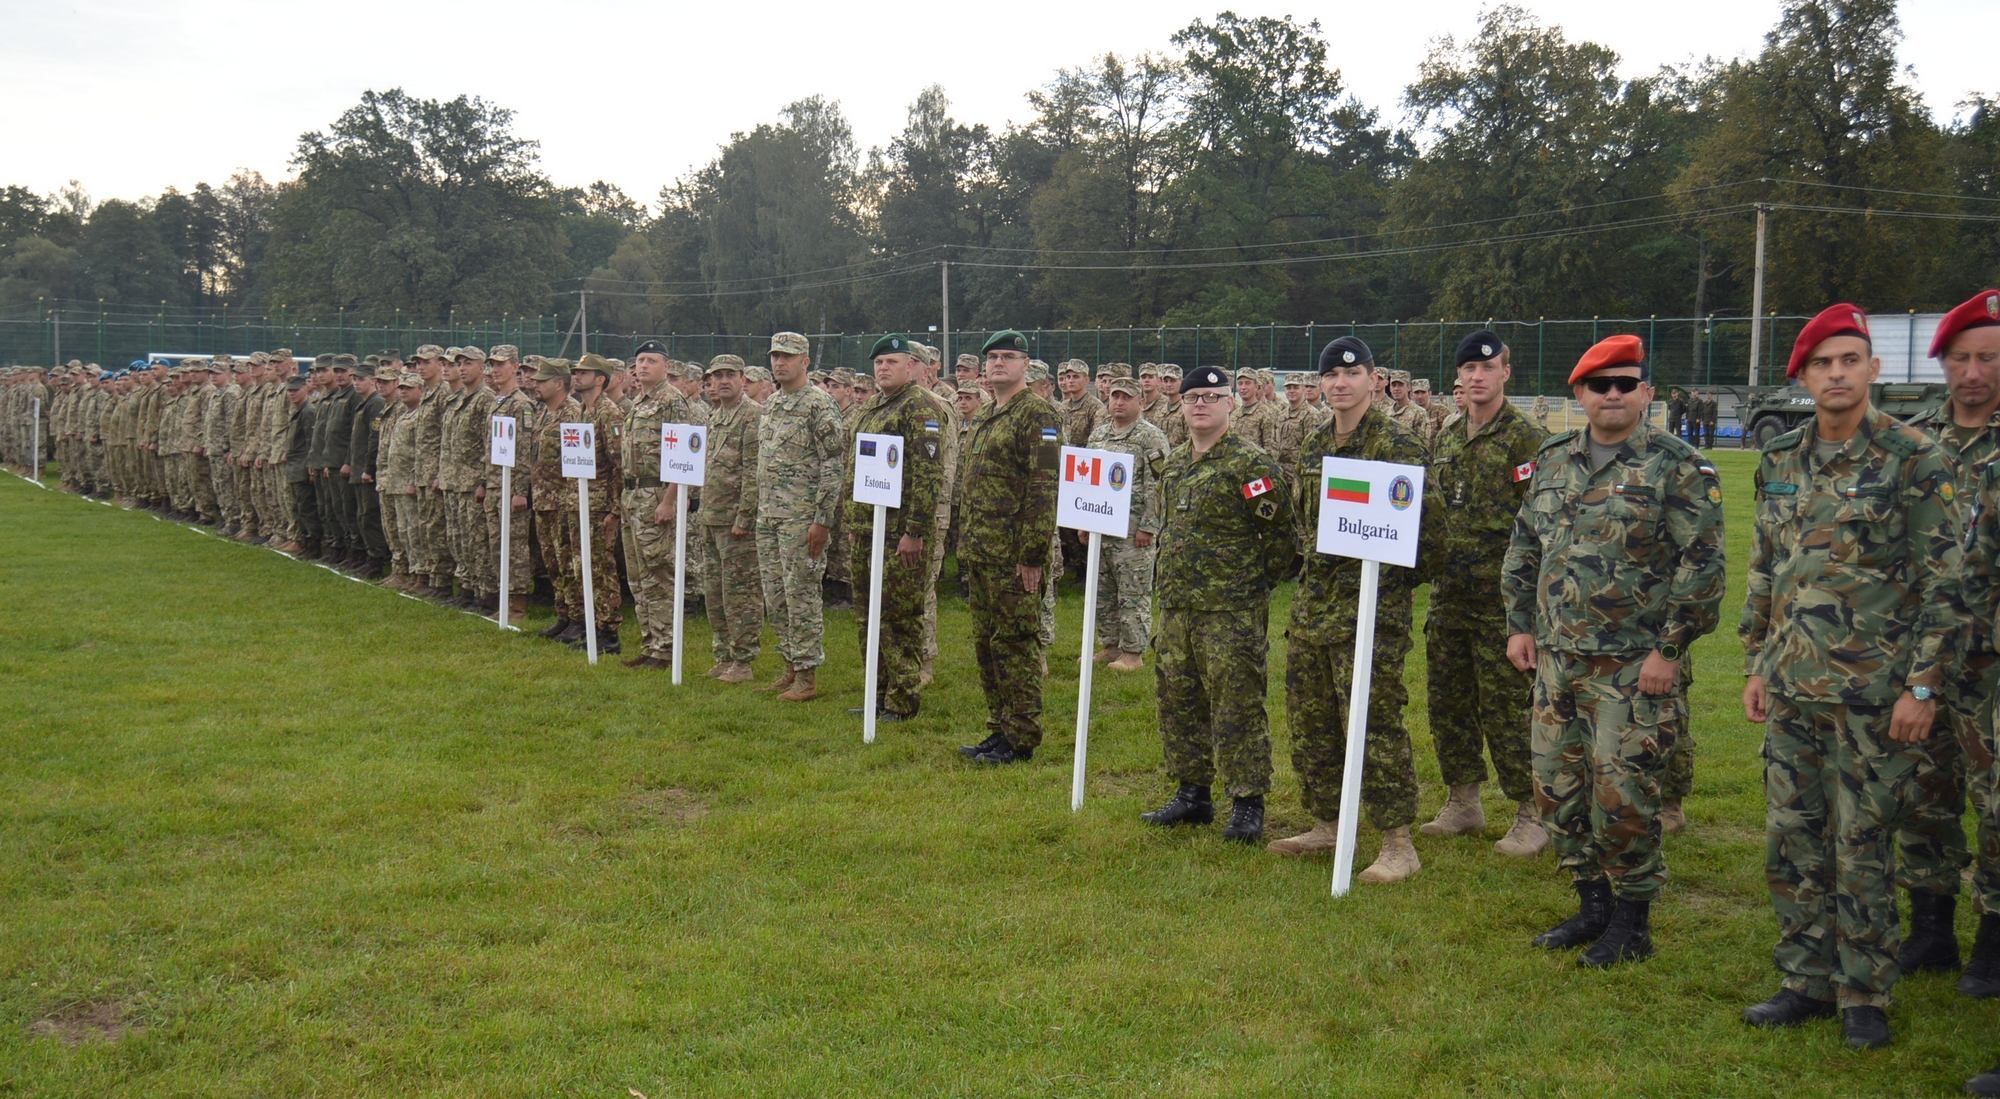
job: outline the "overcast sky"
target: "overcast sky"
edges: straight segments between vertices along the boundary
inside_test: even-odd
[[[232,0],[0,0],[0,65],[9,88],[0,105],[0,182],[50,192],[75,178],[96,198],[137,198],[254,168],[273,181],[291,177],[290,157],[300,133],[325,127],[366,90],[399,86],[421,97],[481,96],[515,111],[517,134],[540,141],[544,171],[558,183],[579,185],[604,177],[649,204],[664,184],[709,161],[732,134],[775,119],[783,104],[817,93],[840,101],[864,152],[899,133],[909,104],[925,84],[943,84],[958,119],[999,128],[1032,115],[1023,97],[1061,68],[1082,65],[1104,52],[1168,51],[1174,30],[1221,10],[1320,20],[1348,89],[1391,121],[1402,118],[1401,93],[1435,38],[1467,35],[1484,5],[1476,0],[1418,0],[1400,3],[1090,3],[1014,0],[1003,4],[735,2],[647,4],[578,0],[555,4],[492,0],[476,5],[380,0],[308,5]],[[1701,56],[1752,56],[1777,18],[1777,0],[1684,0],[1654,7],[1587,0],[1534,0],[1523,5],[1569,34],[1616,49],[1626,76]],[[1933,113],[1946,120],[1969,93],[2000,94],[2000,69],[1991,62],[1996,0],[1905,0],[1901,56]]]

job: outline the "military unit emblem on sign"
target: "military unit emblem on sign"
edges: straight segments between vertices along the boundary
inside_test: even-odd
[[[886,464],[889,468],[893,469],[897,467],[900,458],[899,449],[892,444],[888,448],[885,457]]]
[[[691,454],[699,454],[702,448],[702,436],[698,434],[690,435],[688,442],[688,449]]]
[[[1399,475],[1393,479],[1389,487],[1389,499],[1391,506],[1397,510],[1407,510],[1414,501],[1414,489],[1413,482],[1406,476]]]
[[[1126,488],[1127,478],[1126,469],[1122,463],[1113,463],[1110,468],[1109,477],[1109,484],[1112,489],[1118,491],[1122,491]]]

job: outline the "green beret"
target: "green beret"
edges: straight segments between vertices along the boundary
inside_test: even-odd
[[[997,332],[982,345],[982,355],[996,350],[1026,352],[1030,350],[1027,338],[1021,331],[1009,329]]]
[[[883,336],[875,342],[869,354],[870,360],[885,354],[914,354],[909,337],[900,333],[891,333]]]

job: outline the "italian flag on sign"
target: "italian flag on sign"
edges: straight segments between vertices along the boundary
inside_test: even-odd
[[[1359,504],[1368,504],[1370,497],[1370,482],[1362,480],[1328,477],[1326,481],[1326,498],[1330,500]]]
[[[1262,495],[1271,491],[1273,486],[1271,480],[1267,477],[1263,477],[1245,484],[1242,489],[1244,499],[1251,499]]]

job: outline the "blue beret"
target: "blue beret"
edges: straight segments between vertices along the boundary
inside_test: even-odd
[[[1318,373],[1325,374],[1339,367],[1366,366],[1374,362],[1372,351],[1366,343],[1358,337],[1349,335],[1340,337],[1328,343],[1319,354]]]
[[[147,361],[143,359],[134,359],[128,365],[128,369],[146,369],[149,365]]]
[[[1500,338],[1490,330],[1483,328],[1470,333],[1459,342],[1454,358],[1454,366],[1469,362],[1487,360],[1499,355],[1504,345]]]

